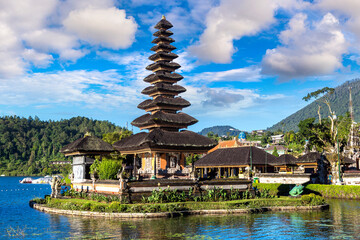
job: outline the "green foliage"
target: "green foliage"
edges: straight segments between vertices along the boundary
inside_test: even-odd
[[[117,178],[117,174],[122,165],[121,166],[121,162],[116,160],[103,160],[99,163],[98,168],[98,170],[99,178],[103,180],[114,179],[116,179]]]
[[[90,174],[98,174],[100,161],[97,159],[95,159],[93,163],[90,167]]]
[[[106,142],[111,143],[109,144],[113,144],[118,141],[119,141],[124,138],[128,137],[132,135],[132,131],[131,131],[127,129],[123,129],[120,131],[116,132],[112,132],[103,134],[103,138],[102,139]]]
[[[22,118],[15,116],[0,117],[0,173],[7,175],[39,175],[56,174],[60,173],[67,176],[71,169],[71,165],[60,165],[50,164],[54,161],[64,161],[68,160],[59,150],[63,147],[79,138],[83,137],[86,132],[91,132],[93,135],[101,138],[103,134],[111,132],[120,132],[124,130],[107,121],[98,121],[83,117],[77,117],[66,120],[56,121],[40,121],[38,117]]]
[[[248,191],[244,191],[236,189],[232,189],[229,191],[227,191],[222,188],[215,188],[206,190],[201,193],[201,196],[195,196],[194,191],[191,187],[188,192],[184,191],[171,190],[167,188],[163,189],[160,188],[159,190],[154,189],[149,197],[143,197],[142,200],[143,203],[156,203],[179,202],[184,202],[188,201],[203,202],[227,201],[231,200],[248,199],[255,197]]]
[[[355,199],[360,199],[360,186],[340,185],[335,185],[313,184],[309,184],[304,187],[304,192],[308,194],[309,193],[314,193],[326,198],[334,198]],[[268,190],[270,195],[281,196],[288,196],[290,191],[294,186],[294,184],[286,184],[270,183],[272,184],[266,183],[253,183],[253,187],[257,188],[259,190]]]
[[[328,94],[329,95],[333,94],[335,90],[334,88],[324,87],[324,88],[317,90],[313,92],[310,93],[309,92],[307,96],[303,97],[303,100],[308,101],[312,99],[313,98],[317,99],[320,96]]]
[[[309,144],[310,150],[314,145],[319,152],[325,149],[328,149],[335,146],[336,138],[332,137],[331,130],[331,126],[330,121],[326,119],[322,120],[322,124],[316,123],[314,118],[310,118],[299,122],[299,127],[298,138],[302,144],[305,139],[309,140]],[[339,118],[335,124],[335,129],[336,127],[338,131],[338,138],[340,145],[341,151],[345,147],[347,143],[351,124],[351,120],[349,114],[344,115],[346,116],[339,116]]]
[[[76,199],[53,199],[46,205],[50,207],[62,209],[88,211],[88,210],[98,212],[110,212],[141,213],[167,212],[174,213],[182,211],[197,210],[225,209],[229,210],[234,209],[249,209],[255,208],[260,210],[262,207],[285,206],[292,206],[311,205],[307,203],[304,203],[299,199],[280,197],[282,198],[252,199],[244,199],[228,201],[212,202],[185,202],[163,203],[153,203],[131,204],[125,204],[116,201],[109,203],[101,203],[90,200]]]
[[[207,137],[216,141],[219,141],[221,139],[218,134],[215,134],[211,131],[207,133]]]
[[[265,191],[269,194],[273,196],[287,196],[290,194],[288,194],[291,189],[293,185],[284,184],[276,183],[266,184],[268,183],[253,183],[253,187],[257,189],[257,191],[263,192]]]
[[[317,195],[316,195],[313,193],[306,195],[302,195],[301,198],[302,203],[306,205],[322,205],[326,203],[324,197]]]
[[[186,158],[186,165],[191,165],[198,160],[199,160],[200,156],[197,154],[192,154],[187,157]]]
[[[273,151],[272,154],[273,155],[275,155],[273,156],[279,157],[279,155],[277,151],[277,149],[275,146]]]
[[[312,184],[308,184],[305,189],[309,192],[317,193],[326,198],[335,198],[354,199],[360,199],[360,186],[342,185],[330,185]]]

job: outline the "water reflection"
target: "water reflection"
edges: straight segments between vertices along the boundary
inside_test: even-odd
[[[270,213],[246,215],[204,216],[179,217],[170,219],[144,219],[130,220],[66,217],[67,221],[66,227],[68,230],[65,238],[76,239],[90,238],[111,239],[256,239],[267,239],[271,238],[282,239],[353,239],[360,235],[359,225],[360,205],[359,201],[330,200],[331,207],[328,211]],[[59,216],[51,216],[51,225],[57,230],[60,224],[64,228],[64,223]]]

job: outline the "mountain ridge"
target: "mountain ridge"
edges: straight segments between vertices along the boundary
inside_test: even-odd
[[[337,116],[344,115],[349,111],[349,87],[351,87],[352,97],[354,116],[354,120],[359,123],[360,119],[360,79],[354,79],[350,81],[347,81],[339,86],[335,87],[334,93],[328,96],[330,102],[330,106]],[[296,112],[292,114],[270,127],[265,130],[269,131],[273,131],[282,130],[286,132],[291,130],[296,131],[298,130],[298,125],[300,121],[310,118],[315,118],[318,122],[318,104],[321,108],[320,114],[321,112],[322,119],[328,118],[329,112],[328,107],[322,102],[324,95]]]

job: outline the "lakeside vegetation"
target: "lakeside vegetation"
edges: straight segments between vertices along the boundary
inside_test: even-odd
[[[102,121],[94,120],[84,117],[75,117],[67,120],[53,121],[42,121],[36,117],[22,118],[15,116],[0,117],[0,174],[4,174],[8,176],[21,176],[28,175],[32,176],[39,175],[47,175],[59,173],[67,175],[71,169],[71,165],[56,165],[51,163],[55,161],[64,161],[68,160],[59,150],[64,146],[82,137],[88,132],[100,138],[104,137],[104,140],[110,142],[117,138],[118,133],[127,130],[107,121]],[[115,132],[117,134],[110,134]]]
[[[260,209],[264,207],[307,206],[322,205],[326,203],[323,197],[313,194],[305,195],[300,198],[283,197],[271,198],[251,198],[223,201],[185,201],[141,203],[125,203],[115,196],[106,197],[100,194],[93,194],[93,196],[82,198],[73,198],[59,199],[47,197],[46,199],[34,199],[34,203],[43,204],[48,207],[53,208],[67,210],[74,210],[100,212],[123,213],[147,213],[168,212],[172,213],[176,212],[198,210],[216,210],[223,209],[227,210],[236,209]]]
[[[313,184],[304,185],[304,193],[308,194],[312,193],[320,195],[325,198],[353,199],[360,199],[360,186],[350,185],[335,185]],[[269,194],[276,196],[287,196],[294,185],[294,184],[267,183],[266,183],[253,183],[253,187],[257,188],[260,191],[268,191]]]

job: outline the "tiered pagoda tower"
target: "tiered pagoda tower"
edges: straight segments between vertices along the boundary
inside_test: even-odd
[[[154,27],[159,30],[153,34],[156,38],[151,42],[157,44],[150,49],[155,52],[155,53],[148,58],[155,62],[146,67],[147,70],[153,71],[154,72],[143,80],[153,85],[146,88],[142,91],[143,94],[148,95],[153,98],[144,101],[137,106],[145,111],[150,112],[134,120],[131,124],[142,129],[147,129],[151,131],[155,129],[161,129],[171,131],[177,131],[188,126],[197,123],[196,119],[180,111],[184,108],[190,106],[190,103],[177,95],[186,91],[185,87],[175,84],[183,78],[180,74],[173,72],[181,66],[177,63],[172,61],[179,56],[171,52],[176,48],[170,44],[176,41],[170,37],[173,33],[168,30],[173,25],[164,18]]]
[[[180,130],[197,123],[197,120],[185,113],[181,112],[183,108],[190,106],[189,102],[178,95],[186,91],[186,89],[176,83],[184,78],[174,71],[182,66],[173,61],[179,56],[171,52],[177,48],[170,44],[176,41],[170,37],[173,33],[169,29],[174,26],[164,17],[154,26],[158,30],[153,34],[156,38],[151,43],[157,44],[150,49],[155,52],[149,59],[155,62],[145,68],[153,72],[143,80],[151,85],[143,90],[142,93],[151,97],[138,105],[138,108],[145,110],[148,113],[137,118],[131,124],[143,130],[147,130],[150,132],[141,132],[124,139],[114,144],[114,148],[123,154],[134,155],[134,174],[137,175],[157,177],[158,175],[167,176],[177,174],[182,175],[186,174],[185,163],[185,159],[189,154],[196,153],[198,154],[205,153],[217,144],[214,141],[208,138],[193,132],[189,131]]]

